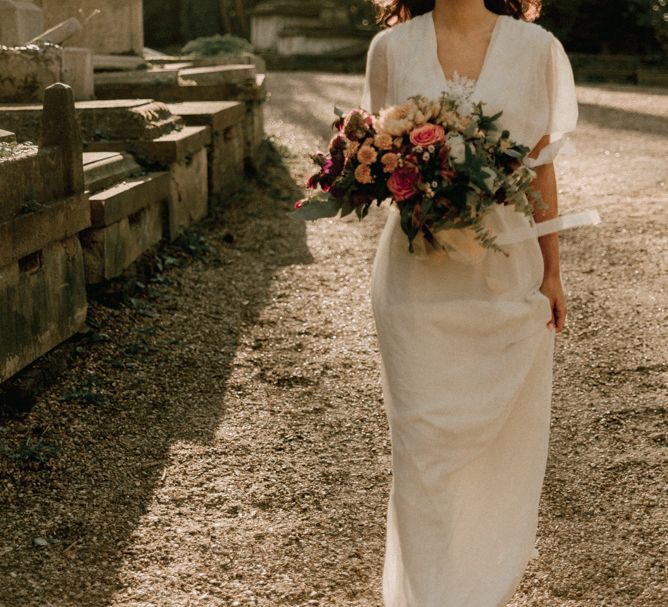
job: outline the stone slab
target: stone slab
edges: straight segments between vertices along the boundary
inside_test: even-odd
[[[246,118],[246,109],[244,103],[222,101],[220,102],[194,102],[169,105],[171,111],[183,117],[187,125],[206,125],[210,127],[211,137],[208,153],[209,195],[221,200],[237,191],[244,179],[244,125]]]
[[[155,83],[132,80],[125,83],[120,75],[116,82],[96,82],[96,96],[100,99],[114,99],[138,96],[151,98],[166,102],[207,101],[256,99],[257,75],[253,65],[232,65],[204,67],[180,70],[178,83]]]
[[[124,218],[109,226],[87,230],[80,235],[84,252],[85,275],[87,284],[97,284],[117,277],[144,253],[160,242],[163,237],[163,203],[159,201],[145,206],[132,215]]]
[[[142,169],[130,154],[113,152],[88,152],[83,154],[84,170],[84,177],[86,190],[93,193],[103,190],[129,177],[136,176],[143,172]]]
[[[187,102],[167,104],[171,112],[182,117],[188,126],[208,126],[213,130],[217,130],[224,129],[237,124],[243,121],[245,114],[245,107],[243,103],[236,101],[206,101],[202,102]]]
[[[137,212],[153,201],[167,200],[170,195],[170,178],[168,172],[156,172],[126,179],[90,197],[92,227],[105,227]]]
[[[135,139],[144,139],[149,140],[182,128],[183,124],[182,120],[171,113],[165,104],[148,99],[120,99],[100,101],[80,101],[75,104],[76,115],[81,128],[81,134],[84,142],[106,140]],[[0,125],[15,132],[19,141],[36,141],[39,135],[42,109],[41,104],[0,104]]]
[[[8,221],[0,223],[0,266],[4,266],[45,247],[52,242],[62,240],[83,230],[91,225],[90,210],[88,195],[78,194],[71,197],[42,207],[37,210],[19,215]]]
[[[63,198],[67,189],[65,160],[57,148],[43,148],[39,150],[35,147],[29,147],[26,151],[16,158],[0,163],[0,224],[32,208],[48,205]]]
[[[164,69],[141,70],[131,71],[111,71],[97,72],[94,77],[96,89],[107,87],[113,87],[117,85],[124,86],[138,86],[147,87],[177,85],[183,84],[180,75],[180,69],[166,68]]]
[[[7,131],[0,129],[0,143],[16,143],[16,137],[15,133],[8,131]]]
[[[86,151],[127,151],[133,154],[140,163],[147,165],[157,165],[165,167],[178,162],[182,162],[205,147],[210,139],[210,133],[208,127],[184,127],[183,129],[151,140],[124,140],[98,141],[86,142]]]
[[[111,55],[104,54],[95,54],[93,57],[93,65],[95,70],[136,70],[147,64],[143,57],[133,56]]]
[[[201,85],[213,84],[214,85],[221,84],[242,86],[251,84],[255,81],[256,73],[255,67],[251,65],[237,64],[197,67],[181,69],[179,75],[183,81],[186,81]]]
[[[0,266],[0,370],[0,382],[9,378],[26,366],[81,329],[85,323],[87,308],[82,247],[78,237],[73,235],[63,240],[53,242],[30,255]]]

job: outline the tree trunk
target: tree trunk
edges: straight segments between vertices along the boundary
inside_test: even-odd
[[[227,5],[227,0],[219,0],[220,12],[225,30],[225,33],[230,34],[234,33]]]
[[[241,29],[241,31],[245,37],[249,37],[249,24],[246,17],[246,14],[243,0],[235,0],[237,16]]]

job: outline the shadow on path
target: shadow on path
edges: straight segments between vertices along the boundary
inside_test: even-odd
[[[579,102],[580,119],[600,127],[611,129],[617,129],[662,135],[668,135],[668,118],[601,105]]]
[[[303,223],[290,219],[286,212],[301,194],[277,152],[267,143],[267,160],[258,183],[248,183],[243,192],[174,245],[160,252],[158,264],[163,270],[152,278],[141,297],[129,298],[118,309],[92,303],[89,320],[94,329],[90,347],[82,348],[75,363],[52,388],[42,395],[31,414],[0,429],[3,452],[0,458],[0,605],[21,607],[49,605],[87,607],[108,605],[122,585],[117,576],[133,545],[130,539],[163,479],[173,445],[183,441],[207,447],[225,413],[223,399],[243,328],[254,323],[267,303],[273,274],[286,265],[311,263]]]

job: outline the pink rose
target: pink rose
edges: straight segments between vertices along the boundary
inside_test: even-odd
[[[410,164],[405,164],[393,172],[388,180],[387,184],[388,188],[398,202],[411,198],[418,190],[417,185],[419,178],[419,172],[417,166]]]
[[[425,147],[445,142],[445,133],[442,126],[430,123],[416,128],[410,132],[410,140],[413,145]]]

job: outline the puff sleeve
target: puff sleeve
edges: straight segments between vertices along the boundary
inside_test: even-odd
[[[568,57],[560,41],[552,34],[545,73],[545,84],[548,107],[547,118],[544,134],[550,134],[550,144],[543,148],[538,156],[530,165],[535,166],[552,162],[560,152],[571,154],[575,153],[575,147],[568,137],[576,128],[578,117],[578,106],[573,71]]]
[[[361,108],[373,113],[378,111],[387,104],[389,85],[389,77],[390,67],[387,36],[388,30],[382,30],[373,37],[367,52],[364,85],[360,106]]]

